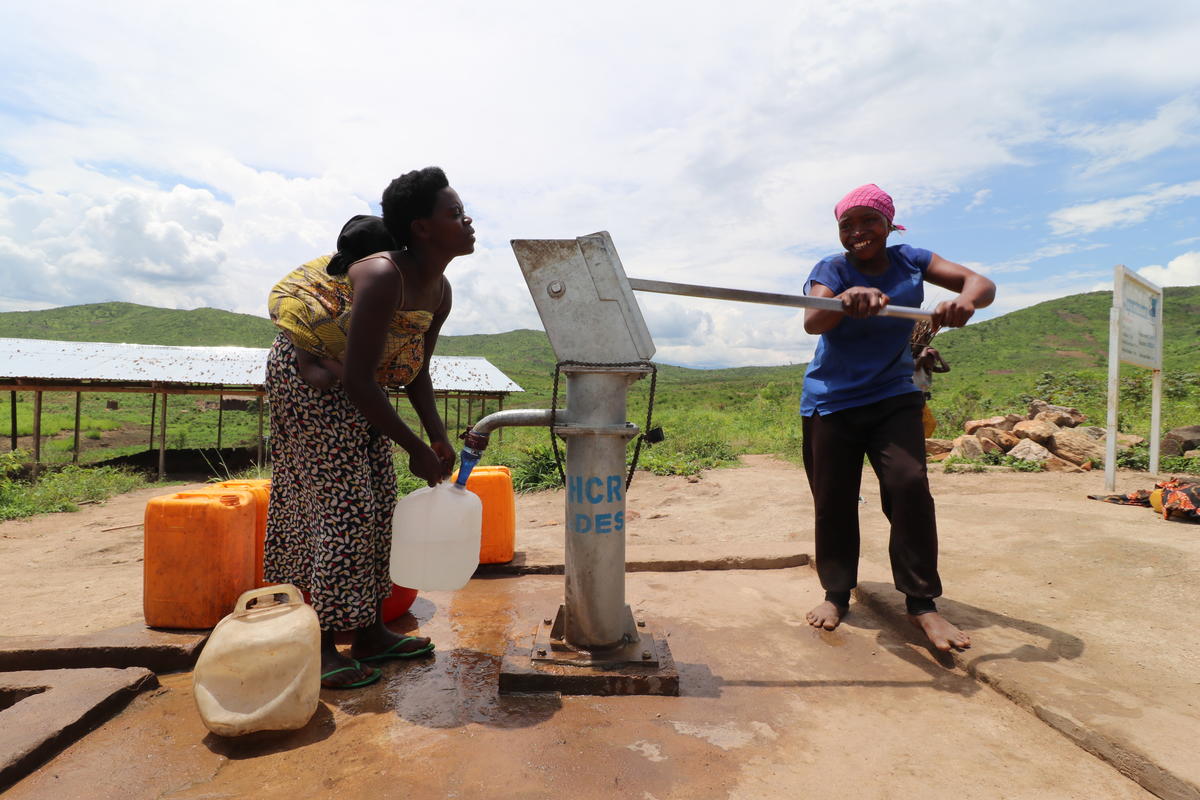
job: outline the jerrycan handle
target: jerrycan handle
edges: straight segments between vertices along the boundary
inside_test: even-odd
[[[280,584],[271,586],[261,587],[244,592],[237,600],[232,616],[241,617],[253,610],[258,610],[276,605],[301,605],[305,602],[300,592],[293,584]],[[252,609],[248,607],[251,602],[262,597],[273,597],[277,595],[285,595],[288,599],[283,603],[275,603],[268,605],[257,606]]]

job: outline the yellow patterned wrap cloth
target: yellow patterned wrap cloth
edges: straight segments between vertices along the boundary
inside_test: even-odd
[[[292,271],[273,287],[268,297],[268,308],[272,322],[288,334],[295,346],[321,357],[343,362],[352,315],[353,288],[346,275],[328,275],[324,269],[332,256],[321,256]],[[424,338],[434,315],[426,310],[397,310],[389,326],[382,359],[376,371],[376,380],[385,387],[406,385],[421,369],[424,358]]]

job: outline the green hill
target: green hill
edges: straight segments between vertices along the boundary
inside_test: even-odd
[[[1056,299],[938,335],[936,343],[953,370],[935,379],[933,406],[943,424],[942,434],[950,434],[963,419],[1018,409],[1033,396],[1078,406],[1094,420],[1103,419],[1110,292],[1094,292]],[[30,312],[0,313],[0,336],[175,345],[269,346],[276,329],[264,318],[208,308],[188,311],[162,309],[126,303],[101,303]],[[747,431],[766,413],[795,414],[805,365],[700,370],[660,364],[657,408],[669,415],[671,407],[721,415],[745,414]],[[1164,302],[1165,336],[1164,427],[1200,422],[1200,286],[1167,288]],[[441,337],[438,354],[485,357],[527,390],[510,398],[510,405],[539,408],[548,404],[555,360],[545,333],[534,330],[515,330],[504,333]],[[1125,368],[1122,395],[1123,428],[1138,425],[1148,416],[1149,371]],[[640,381],[631,391],[630,418],[638,419],[646,400],[648,381]],[[711,425],[702,419],[689,419],[685,425]]]
[[[1108,318],[1112,292],[1092,292],[1052,300],[956,330],[944,331],[937,339],[937,346],[958,372],[986,375],[1103,368],[1107,358]],[[0,313],[0,337],[120,342],[148,344],[269,347],[277,329],[265,318],[215,309],[173,310],[119,302],[110,302],[33,311]],[[485,357],[512,375],[551,375],[555,360],[545,333],[535,330],[516,330],[504,333],[441,337],[438,354]],[[1200,366],[1200,286],[1167,288],[1164,305],[1166,328],[1164,353],[1165,369],[1191,371]],[[767,381],[802,377],[804,365],[700,370],[660,364],[660,380],[667,383]]]
[[[121,302],[108,302],[64,307],[38,311],[0,313],[0,337],[183,346],[223,346],[268,347],[275,336],[275,327],[265,318],[215,309],[173,310]]]
[[[956,369],[983,374],[997,370],[1028,371],[1064,371],[1107,367],[1109,312],[1113,293],[1105,291],[1074,295],[1045,302],[955,330],[946,331],[937,337],[937,348]],[[1164,295],[1164,369],[1192,371],[1200,368],[1200,286],[1166,288]]]

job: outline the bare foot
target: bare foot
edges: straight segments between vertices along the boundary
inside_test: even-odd
[[[821,603],[806,614],[806,618],[810,625],[816,628],[821,628],[832,631],[839,625],[842,618],[848,611],[848,607],[840,607],[827,600]]]
[[[935,611],[914,616],[910,615],[909,620],[917,627],[921,629],[932,644],[939,650],[944,651],[965,649],[970,647],[970,637]]]

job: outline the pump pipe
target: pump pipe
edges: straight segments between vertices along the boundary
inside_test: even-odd
[[[506,411],[498,411],[483,417],[470,427],[464,437],[464,445],[460,454],[460,468],[457,483],[464,487],[471,472],[480,459],[489,442],[490,432],[497,428],[509,426],[527,426],[548,427],[552,420],[552,411],[547,409],[538,410],[518,409],[511,409]]]

